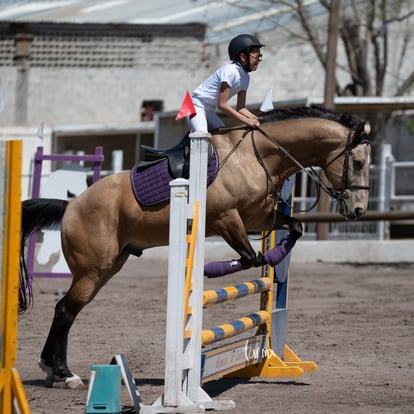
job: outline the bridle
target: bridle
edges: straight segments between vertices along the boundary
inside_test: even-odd
[[[369,191],[369,185],[365,186],[359,185],[348,185],[348,177],[351,153],[357,145],[364,144],[370,145],[368,139],[361,139],[357,144],[352,141],[354,130],[350,129],[348,135],[346,144],[344,149],[325,165],[324,169],[325,169],[339,158],[344,155],[344,161],[342,169],[341,182],[341,186],[337,191],[333,187],[329,187],[313,167],[306,168],[294,157],[279,143],[273,138],[268,135],[260,126],[258,129],[275,147],[279,149],[299,167],[302,171],[306,173],[317,186],[317,196],[314,204],[309,208],[305,210],[301,210],[301,212],[306,212],[312,210],[320,200],[320,188],[324,191],[336,202],[345,200],[349,198],[348,190],[365,190]],[[270,175],[267,170],[266,173],[270,178]],[[253,130],[252,133],[252,141],[254,141],[253,136]],[[259,153],[255,150],[257,157]],[[280,194],[277,194],[277,195],[280,200]]]
[[[336,156],[325,165],[325,169],[340,157],[344,154],[344,160],[341,179],[341,186],[339,190],[336,190],[332,188],[328,188],[331,193],[331,197],[333,197],[335,201],[343,200],[348,198],[345,190],[365,190],[369,191],[370,189],[369,184],[368,186],[356,185],[348,185],[348,176],[350,161],[351,151],[357,146],[363,144],[370,145],[368,139],[362,139],[356,144],[351,141],[352,134],[353,130],[351,130],[348,135],[347,143],[344,149]]]
[[[306,168],[275,139],[268,134],[261,127],[256,128],[269,142],[279,150],[295,164],[299,167],[301,171],[305,172],[317,186],[317,196],[314,204],[309,208],[305,210],[297,210],[295,211],[306,212],[312,210],[318,204],[320,197],[320,188],[324,191],[336,202],[350,198],[346,190],[369,190],[370,186],[348,185],[348,176],[351,152],[357,145],[364,144],[369,145],[369,140],[363,139],[355,144],[352,140],[353,129],[350,130],[347,138],[347,142],[344,149],[325,165],[325,169],[339,158],[344,155],[344,160],[341,179],[341,187],[337,190],[328,186],[318,173],[313,167]],[[220,163],[218,168],[219,170],[222,166],[235,151],[248,134],[251,133],[251,138],[256,157],[266,174],[267,180],[272,188],[272,192],[275,200],[281,201],[288,206],[290,204],[283,199],[281,192],[276,190],[270,174],[257,148],[254,136],[255,128],[247,128],[240,139],[226,156]]]

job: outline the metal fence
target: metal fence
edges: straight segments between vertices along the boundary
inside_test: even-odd
[[[370,194],[368,206],[368,211],[412,211],[414,216],[414,162],[396,162],[393,157],[389,145],[384,145],[381,150],[380,163],[371,166],[370,183]],[[390,221],[357,221],[353,222],[329,222],[329,240],[355,239],[383,240],[390,238]],[[300,172],[296,178],[295,210],[299,212],[311,208],[315,203],[317,195],[317,189],[305,172]],[[305,239],[316,239],[316,223],[304,223]],[[331,200],[329,211],[336,212],[336,203]],[[317,207],[313,207],[309,212],[317,212]],[[414,226],[414,221],[410,224]]]

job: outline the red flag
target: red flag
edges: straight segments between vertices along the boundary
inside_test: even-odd
[[[187,116],[191,118],[196,115],[196,111],[193,104],[191,97],[188,91],[187,89],[187,91],[183,101],[180,109],[177,114],[176,119],[177,120],[184,118]]]

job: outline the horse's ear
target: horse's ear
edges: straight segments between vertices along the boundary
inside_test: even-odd
[[[369,123],[368,122],[364,122],[362,125],[361,123],[363,130],[361,134],[361,137],[365,138],[363,139],[368,139],[368,137],[371,131],[371,127]]]
[[[351,147],[356,147],[354,146],[358,145],[363,142],[367,142],[368,140],[368,135],[370,134],[371,128],[369,123],[367,122],[361,122],[355,129],[352,136],[352,141],[350,144]]]

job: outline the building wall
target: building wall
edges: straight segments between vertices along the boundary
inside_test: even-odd
[[[77,131],[84,126],[98,125],[97,130],[104,131],[106,126],[139,125],[141,118],[141,106],[144,101],[163,101],[163,109],[173,121],[155,132],[155,145],[165,148],[180,139],[186,129],[184,120],[177,123],[171,115],[178,110],[187,89],[191,91],[217,68],[229,61],[226,45],[204,45],[204,26],[199,24],[167,25],[16,23],[0,22],[0,139],[18,138],[20,130],[33,131],[33,136],[23,133],[25,156],[29,156],[37,145],[45,145],[45,154],[62,147],[65,135],[53,133],[61,126],[76,126]],[[259,34],[259,39],[267,45],[263,49],[264,58],[257,71],[251,74],[251,82],[247,97],[247,104],[258,108],[271,87],[274,101],[323,97],[325,74],[310,45],[279,29]],[[337,78],[345,86],[350,76],[344,69],[344,52],[339,48]],[[102,141],[96,133],[80,137],[72,150],[78,150],[83,140],[88,139],[88,147],[101,145]],[[50,133],[48,138],[40,143],[35,133],[42,122]],[[138,162],[140,156],[138,147],[143,138],[139,135],[128,151],[134,151]],[[399,73],[408,73],[413,62],[412,55],[398,69]],[[392,92],[396,77],[390,77],[386,91]],[[390,33],[395,45],[402,41],[401,36]],[[71,137],[70,128],[66,128],[66,137]],[[391,56],[398,61],[394,55],[396,48],[392,47]],[[321,21],[321,27],[326,31],[326,24]],[[121,149],[125,140],[118,140]],[[147,135],[144,143],[151,144]],[[29,170],[24,173],[29,176]]]
[[[203,45],[204,27],[200,25],[158,26],[48,24],[2,24],[0,26],[0,75],[3,109],[0,113],[0,125],[36,125],[42,121],[50,125],[66,124],[123,123],[135,123],[140,120],[141,105],[144,100],[163,100],[165,112],[178,110],[187,89],[191,91],[217,68],[228,62],[227,45]],[[285,37],[283,33],[273,31],[260,34],[260,40],[267,45],[263,48],[264,58],[257,71],[251,74],[251,84],[247,95],[248,104],[261,104],[268,90],[272,88],[274,101],[323,96],[324,72],[309,45]]]
[[[22,152],[22,188],[21,190],[23,199],[30,198],[32,193],[32,178],[34,166],[34,157],[38,146],[46,148],[51,148],[51,128],[45,127],[43,131],[43,139],[37,137],[38,128],[28,127],[0,127],[0,141],[11,140],[22,140],[23,145]],[[50,172],[50,163],[44,163],[41,173],[47,176]]]
[[[52,124],[130,123],[140,121],[142,101],[147,100],[164,100],[164,109],[175,109],[180,103],[187,88],[191,88],[192,80],[203,65],[202,60],[204,29],[202,25],[159,26],[41,24],[0,24],[0,73],[3,110],[0,114],[0,125],[35,125],[42,121]]]
[[[140,121],[142,101],[159,100],[164,102],[163,111],[177,111],[187,89],[191,91],[218,67],[228,62],[227,45],[204,45],[204,26],[198,24],[176,25],[116,25],[104,24],[0,23],[0,125],[34,126],[43,121],[50,126],[62,124],[135,123]],[[264,58],[257,71],[251,74],[251,84],[247,96],[248,104],[256,105],[262,102],[269,88],[272,88],[274,101],[321,97],[324,91],[325,74],[310,45],[280,29],[259,34],[259,39],[267,45],[263,49]],[[412,58],[407,57],[403,66],[395,70],[396,75],[388,77],[387,90],[392,97],[398,74],[407,73],[412,66]],[[343,87],[351,81],[349,75],[344,69],[344,53],[339,46],[337,78]],[[391,37],[391,63],[398,60],[393,54],[398,47],[392,47],[402,41],[399,36],[389,33]],[[326,30],[325,23],[321,21],[321,29]]]

